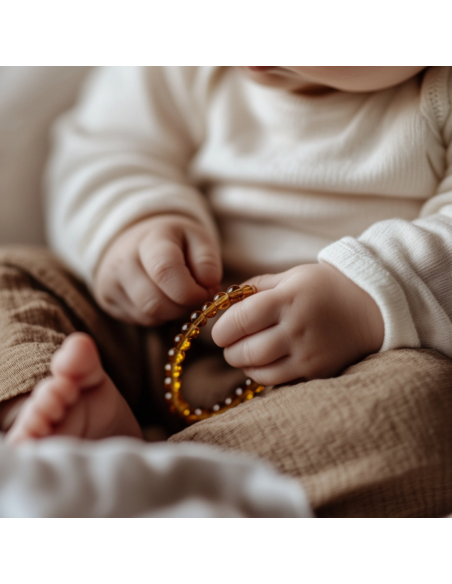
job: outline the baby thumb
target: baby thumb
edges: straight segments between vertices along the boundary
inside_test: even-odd
[[[245,281],[243,284],[247,284],[255,287],[258,293],[262,291],[272,289],[277,286],[277,285],[281,279],[281,274],[265,274],[263,275],[256,276]]]

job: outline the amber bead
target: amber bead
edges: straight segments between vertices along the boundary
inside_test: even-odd
[[[229,295],[231,302],[232,305],[241,301],[243,297],[243,291],[241,287],[237,285],[232,285],[234,286],[229,287],[227,291],[228,296]]]
[[[177,349],[185,352],[189,349],[191,345],[191,341],[185,337],[186,336],[182,334],[178,334],[174,339],[175,346]]]
[[[185,357],[185,353],[182,351],[177,350],[176,348],[173,348],[168,351],[168,357],[169,361],[179,364],[183,361]]]
[[[182,366],[178,364],[174,363],[167,363],[165,366],[165,370],[168,374],[173,376],[174,377],[178,377],[181,375],[182,371]]]
[[[244,285],[242,288],[243,292],[243,296],[242,299],[244,299],[256,293],[256,288],[253,286],[248,285]]]
[[[207,322],[207,318],[203,313],[202,311],[196,311],[194,312],[193,312],[190,318],[193,324],[197,326],[201,327],[205,326]]]
[[[231,301],[227,293],[223,292],[221,292],[216,295],[215,296],[213,300],[218,309],[223,310],[224,310],[230,307],[231,303]]]
[[[173,364],[172,371],[172,376],[175,378],[180,377],[180,376],[182,372],[182,366],[178,364]]]
[[[191,339],[195,339],[199,334],[199,329],[190,322],[188,322],[183,325],[181,329],[184,334],[186,334],[187,337]]]
[[[215,317],[218,311],[218,309],[214,303],[212,302],[207,302],[207,303],[203,305],[202,310],[205,315],[207,318],[211,318]]]

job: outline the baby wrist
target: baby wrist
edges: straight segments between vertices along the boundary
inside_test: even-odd
[[[361,242],[351,237],[346,237],[332,244],[321,251],[318,257],[319,262],[323,262],[331,264],[371,296],[380,311],[384,326],[384,337],[380,352],[402,347],[420,348],[420,340],[412,318],[406,295],[398,282]]]

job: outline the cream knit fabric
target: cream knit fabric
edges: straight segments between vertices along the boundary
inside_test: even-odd
[[[382,92],[351,94],[337,91],[320,97],[305,97],[258,85],[236,68],[180,67],[143,68],[121,67],[98,70],[92,77],[79,104],[57,127],[55,153],[48,172],[48,231],[56,252],[89,283],[103,250],[118,233],[137,219],[158,213],[174,212],[193,216],[221,239],[225,267],[245,277],[267,272],[280,272],[303,262],[328,261],[370,294],[380,307],[385,323],[384,350],[399,347],[432,347],[452,357],[452,119],[452,73],[449,67],[431,68],[424,75]]]

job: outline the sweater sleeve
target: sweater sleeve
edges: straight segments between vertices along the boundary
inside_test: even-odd
[[[385,327],[385,335],[381,351],[403,347],[422,347],[435,349],[452,358],[452,117],[449,98],[448,114],[441,130],[441,139],[445,145],[446,163],[444,178],[440,181],[437,192],[423,207],[420,218],[411,222],[400,219],[395,219],[378,222],[365,231],[359,238],[345,237],[322,250],[318,257],[319,261],[330,263],[372,296],[381,311]]]
[[[136,221],[156,214],[173,213],[188,215],[201,223],[217,238],[216,228],[204,197],[189,179],[188,165],[202,138],[203,132],[202,104],[195,98],[199,83],[199,67],[112,67],[94,70],[77,107],[63,118],[55,128],[54,153],[47,172],[47,195],[46,208],[48,236],[51,246],[66,263],[89,284],[99,260],[107,246],[117,234]]]

